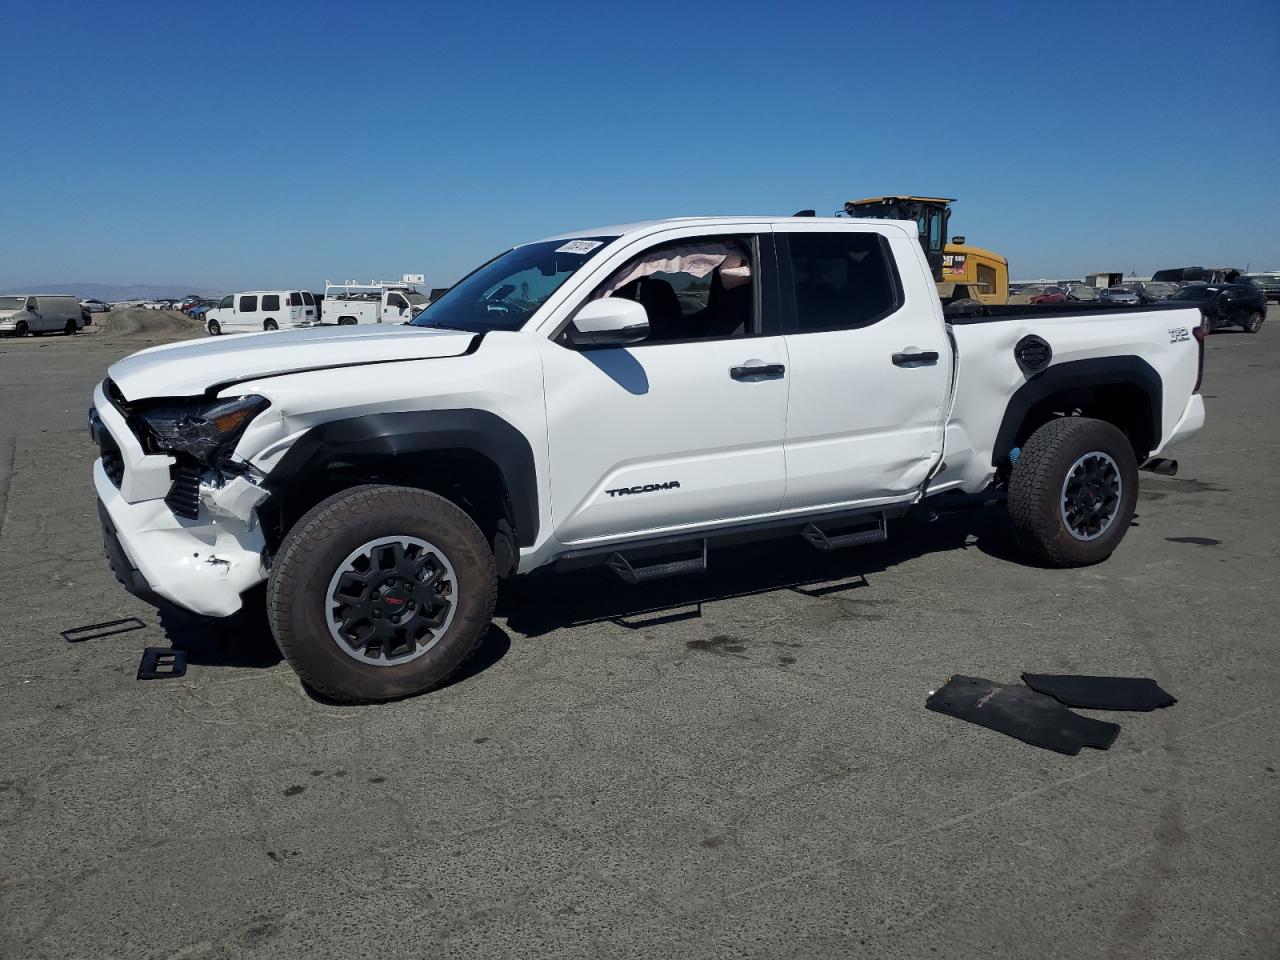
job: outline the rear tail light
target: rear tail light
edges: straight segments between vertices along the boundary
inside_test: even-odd
[[[1198,344],[1198,368],[1197,377],[1193,390],[1193,394],[1200,394],[1204,370],[1205,345],[1206,328],[1209,320],[1203,314],[1199,323],[1193,328],[1192,334]]]

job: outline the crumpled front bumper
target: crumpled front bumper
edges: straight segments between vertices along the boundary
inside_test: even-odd
[[[128,503],[107,475],[101,460],[94,463],[93,475],[106,535],[108,555],[118,577],[131,592],[152,603],[155,595],[195,614],[225,618],[241,608],[241,593],[266,579],[267,569],[264,560],[265,538],[251,508],[245,509],[246,519],[202,509],[199,520],[190,521],[176,516],[161,498]],[[113,556],[113,540],[120,552]]]

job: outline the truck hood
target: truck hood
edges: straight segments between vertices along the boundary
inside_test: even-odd
[[[217,384],[323,368],[341,367],[400,360],[416,360],[455,356],[466,353],[477,335],[469,332],[397,325],[355,325],[319,327],[286,331],[230,335],[159,346],[140,351],[112,365],[107,372],[128,402],[146,398],[198,396]]]

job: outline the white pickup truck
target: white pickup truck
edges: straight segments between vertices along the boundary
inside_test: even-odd
[[[419,292],[416,285],[408,283],[373,281],[367,285],[351,281],[340,285],[327,281],[322,308],[321,323],[345,326],[349,325],[383,323],[405,323],[410,321],[428,305],[428,298]]]
[[[1119,545],[1134,513],[1139,469],[1202,428],[1203,319],[1195,308],[985,307],[978,316],[945,318],[913,223],[801,217],[685,219],[600,228],[515,247],[478,268],[408,325],[300,330],[274,336],[191,342],[148,349],[116,363],[96,391],[89,425],[101,452],[93,471],[109,558],[120,581],[136,594],[217,618],[237,611],[243,593],[266,580],[268,617],[281,649],[306,683],[336,699],[378,701],[441,684],[468,657],[488,627],[499,579],[541,568],[605,564],[630,582],[706,569],[710,547],[746,538],[800,535],[822,551],[884,539],[890,522],[927,500],[929,507],[1004,500],[1019,541],[1036,561],[1058,567],[1102,561]]]

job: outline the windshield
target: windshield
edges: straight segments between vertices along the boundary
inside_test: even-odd
[[[0,310],[21,310],[25,308],[26,302],[26,297],[6,296],[0,298]]]
[[[490,261],[465,278],[429,306],[411,322],[416,326],[437,326],[481,333],[494,330],[518,330],[546,300],[599,249],[617,238],[607,236],[548,241],[517,247]]]
[[[1192,300],[1197,301],[1210,299],[1213,293],[1209,288],[1201,286],[1191,287],[1182,287],[1168,299],[1175,300]]]
[[[1098,298],[1098,293],[1095,288],[1084,286],[1070,288],[1069,295],[1078,300],[1093,300]]]
[[[1132,292],[1129,288],[1123,287],[1110,287],[1107,291],[1110,295],[1125,294],[1131,294]]]
[[[404,295],[411,305],[424,305],[428,303],[428,298],[423,294],[415,292],[404,292]]]
[[[1148,296],[1159,298],[1166,298],[1172,295],[1177,289],[1173,283],[1147,283],[1144,289]]]

